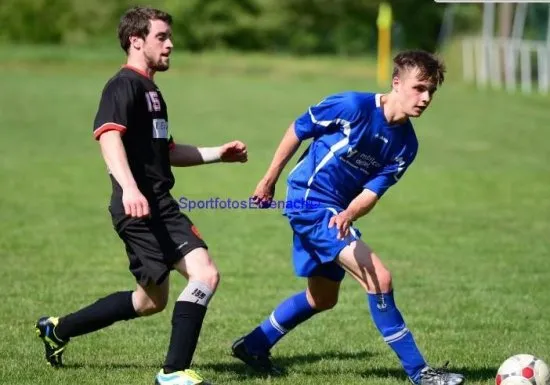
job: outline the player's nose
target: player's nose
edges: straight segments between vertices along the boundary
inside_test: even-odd
[[[426,91],[422,93],[421,100],[426,104],[430,102],[431,98],[431,93],[428,91]]]

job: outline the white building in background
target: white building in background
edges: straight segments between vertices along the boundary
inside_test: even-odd
[[[483,3],[483,25],[481,35],[462,38],[462,57],[463,77],[465,81],[474,83],[480,88],[492,87],[497,88],[504,88],[510,92],[516,92],[549,94],[550,88],[550,1],[505,1],[473,0],[467,1],[435,0],[439,3],[454,3],[448,5],[442,28],[442,34],[449,34],[452,28],[453,14],[459,3]],[[528,40],[523,37],[528,9],[535,3],[546,3],[546,38],[539,40]],[[497,2],[501,8],[505,4],[512,7],[513,17],[510,33],[505,36],[495,34],[495,28]]]

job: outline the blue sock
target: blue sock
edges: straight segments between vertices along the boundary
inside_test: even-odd
[[[395,304],[393,296],[393,290],[392,292],[381,294],[368,294],[368,301],[372,317],[374,322],[387,344],[391,347],[398,357],[407,375],[411,378],[413,382],[418,383],[420,372],[426,365],[425,361],[417,346],[411,333],[406,326],[401,314]]]
[[[305,291],[296,294],[279,304],[269,317],[265,320],[255,329],[245,337],[245,346],[253,353],[264,353],[270,350],[281,338],[298,325],[312,317],[317,311],[311,307],[307,300]]]

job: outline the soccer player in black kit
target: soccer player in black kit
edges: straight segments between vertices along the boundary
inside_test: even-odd
[[[62,353],[71,338],[104,328],[116,322],[154,314],[164,310],[168,300],[170,271],[175,270],[187,278],[188,283],[175,303],[172,318],[172,331],[167,355],[163,366],[155,378],[155,383],[161,385],[207,384],[190,366],[208,304],[215,292],[219,281],[219,273],[207,250],[207,246],[194,225],[179,209],[179,205],[170,192],[175,182],[170,166],[184,167],[216,162],[247,162],[247,147],[238,140],[216,147],[199,148],[191,145],[176,144],[169,133],[167,108],[161,93],[153,81],[154,73],[168,70],[170,53],[172,49],[171,34],[172,17],[168,14],[156,9],[137,7],[127,11],[121,19],[118,30],[121,47],[127,54],[127,63],[105,84],[93,126],[93,135],[99,143],[113,186],[109,209],[115,230],[124,243],[129,260],[129,267],[137,282],[136,290],[113,293],[80,310],[62,317],[41,316],[36,325],[37,333],[44,343],[47,363],[55,367],[62,366]]]

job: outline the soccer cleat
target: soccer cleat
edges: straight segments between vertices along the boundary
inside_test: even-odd
[[[35,328],[37,336],[41,338],[45,347],[45,357],[49,365],[53,367],[58,367],[62,366],[62,355],[67,345],[68,341],[63,341],[56,336],[54,331],[59,321],[57,317],[42,317],[36,322]]]
[[[161,369],[155,378],[155,385],[198,385],[196,384],[205,385],[213,385],[204,381],[204,380],[199,374],[192,370],[188,369],[167,374]]]
[[[426,367],[420,372],[418,384],[421,385],[459,385],[464,383],[465,379],[462,374],[452,373],[448,372],[446,369],[448,362],[441,368],[437,368]]]
[[[232,352],[233,356],[239,359],[256,371],[267,374],[276,375],[274,376],[281,375],[284,373],[283,369],[275,366],[271,361],[269,352],[262,354],[254,354],[250,352],[246,347],[244,342],[244,338],[240,338],[232,344]]]

